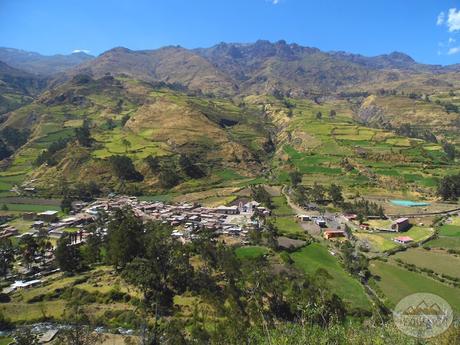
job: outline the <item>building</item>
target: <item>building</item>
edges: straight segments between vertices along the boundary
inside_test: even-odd
[[[238,206],[228,206],[230,207],[224,206],[219,206],[215,209],[214,210],[215,212],[223,214],[239,214],[239,211]]]
[[[327,230],[325,231],[324,231],[323,235],[325,239],[338,238],[344,238],[345,236],[345,232],[340,230]]]
[[[394,241],[400,244],[407,244],[413,242],[413,239],[411,237],[407,236],[402,236],[394,238]]]
[[[299,220],[303,222],[308,221],[312,220],[310,219],[312,218],[308,215],[298,215]]]
[[[352,221],[357,220],[357,215],[355,214],[346,214],[342,216],[348,221]]]
[[[34,220],[36,216],[36,213],[34,212],[25,212],[24,214],[23,212],[22,218],[23,216],[23,220]]]
[[[317,218],[315,221],[316,224],[320,227],[325,227],[327,226],[326,221],[322,218]]]
[[[411,226],[411,225],[408,218],[400,218],[396,220],[391,224],[391,230],[393,231],[400,232],[408,230]]]
[[[53,222],[57,220],[58,218],[58,211],[48,210],[49,211],[45,211],[38,214],[38,218],[46,222]]]

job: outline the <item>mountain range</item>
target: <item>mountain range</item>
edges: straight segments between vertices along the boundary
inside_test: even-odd
[[[221,43],[209,48],[189,49],[176,46],[136,51],[121,47],[114,48],[94,57],[84,53],[48,56],[7,48],[0,48],[0,132],[26,139],[12,144],[0,137],[8,152],[13,152],[3,163],[4,170],[43,182],[43,187],[64,177],[75,181],[97,177],[99,183],[114,186],[109,159],[114,155],[128,155],[145,178],[143,184],[157,189],[160,178],[157,173],[150,171],[145,160],[149,157],[181,157],[181,162],[201,162],[202,173],[191,172],[192,176],[207,175],[217,177],[225,171],[237,171],[239,177],[258,176],[274,169],[280,172],[292,170],[295,164],[290,154],[321,155],[322,171],[343,171],[339,157],[349,157],[366,177],[376,182],[375,172],[369,172],[369,163],[362,160],[363,151],[375,161],[383,157],[413,162],[409,148],[419,146],[420,162],[443,159],[442,147],[429,148],[417,140],[434,142],[448,140],[457,145],[455,134],[460,124],[457,91],[460,87],[460,65],[443,66],[418,63],[406,54],[398,52],[372,57],[342,52],[327,52],[282,41],[270,42],[261,40],[251,44]],[[85,125],[93,140],[89,146],[68,146],[52,153],[47,164],[31,165],[53,142],[74,137],[75,130]],[[190,176],[184,173],[177,178],[186,184]],[[407,153],[400,136],[409,137]],[[366,129],[360,126],[379,128],[364,136]],[[297,168],[306,166],[303,159]]]

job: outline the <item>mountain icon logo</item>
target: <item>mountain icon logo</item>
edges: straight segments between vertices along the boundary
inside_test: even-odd
[[[404,298],[398,303],[393,312],[394,321],[399,330],[408,335],[419,338],[428,338],[436,336],[447,330],[451,325],[453,318],[453,312],[448,302],[439,296],[428,293],[415,293]]]

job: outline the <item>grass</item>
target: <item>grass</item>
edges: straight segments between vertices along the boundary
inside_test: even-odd
[[[398,244],[377,234],[367,233],[355,233],[354,235],[362,241],[366,243],[369,243],[372,248],[373,251],[380,252],[386,251],[394,248],[398,246]]]
[[[111,274],[112,268],[107,266],[101,266],[93,270],[84,274],[70,277],[65,277],[60,273],[47,277],[42,286],[38,286],[33,288],[19,290],[13,293],[11,302],[0,304],[0,311],[10,318],[12,322],[18,323],[27,322],[27,323],[36,322],[44,318],[44,316],[54,318],[58,320],[62,318],[66,304],[66,300],[60,299],[46,300],[42,302],[29,303],[30,300],[39,296],[58,291],[68,287],[73,286],[91,293],[108,293],[115,288],[122,292],[127,293],[135,297],[139,297],[139,293],[134,289],[126,284],[118,277]],[[89,310],[94,309],[94,312],[100,313],[107,309],[126,309],[130,306],[126,304],[113,302],[107,305],[103,305],[99,303],[95,303],[83,306]],[[87,277],[86,281],[81,279]]]
[[[405,262],[411,264],[418,266],[416,267],[431,269],[436,272],[460,278],[460,258],[446,253],[442,251],[428,250],[420,248],[411,248],[403,252],[399,252],[391,257],[400,259]]]
[[[294,213],[290,206],[287,203],[285,196],[275,196],[271,198],[274,206],[274,208],[272,211],[275,216],[284,216],[293,215]]]
[[[277,217],[273,220],[275,225],[278,229],[280,233],[289,237],[289,234],[303,234],[304,232],[303,228],[297,223],[293,216],[286,216],[282,217]]]
[[[441,226],[439,230],[439,235],[441,236],[452,237],[456,237],[460,238],[460,225],[455,225],[448,224]]]
[[[8,337],[0,337],[0,345],[8,345],[12,343],[13,339],[14,338]]]
[[[460,250],[460,238],[452,237],[447,237],[441,236],[438,238],[428,242],[427,245],[428,246],[432,248],[436,248],[455,249]]]
[[[426,239],[432,235],[433,235],[434,231],[433,229],[422,227],[416,226],[412,226],[408,231],[397,233],[379,233],[379,236],[381,236],[387,239],[393,239],[394,237],[403,236],[408,236],[412,238],[415,242],[419,242]]]
[[[5,315],[9,317],[11,321],[15,323],[28,322],[35,322],[40,320],[44,318],[44,316],[53,318],[58,319],[62,318],[65,305],[65,301],[61,300],[57,300],[55,301],[48,301],[41,303],[35,303],[13,302],[5,303],[0,305],[0,311]]]
[[[34,221],[26,220],[21,219],[23,218],[16,218],[9,222],[8,224],[16,228],[19,232],[19,233],[23,233],[29,231]]]
[[[268,253],[269,249],[265,247],[261,246],[248,246],[244,247],[240,247],[235,250],[235,253],[238,258],[243,259],[251,259],[256,258]]]
[[[393,238],[400,236],[408,236],[412,238],[415,242],[419,242],[424,240],[434,234],[434,230],[424,227],[414,226],[406,232],[397,233],[391,232],[380,232],[374,233],[360,232],[356,232],[355,236],[359,238],[361,241],[366,242],[371,245],[372,251],[377,252],[383,252],[397,247],[400,245],[393,241]],[[369,223],[372,227],[381,228],[387,228],[387,223],[389,221],[370,220]]]
[[[49,210],[61,211],[59,206],[46,205],[32,204],[23,204],[9,203],[4,204],[7,206],[8,210],[12,211],[29,212],[43,212]]]
[[[438,295],[446,300],[456,312],[460,312],[460,289],[448,286],[418,273],[409,271],[405,269],[392,264],[379,261],[373,261],[370,265],[371,272],[379,277],[377,284],[388,299],[390,306],[394,306],[403,298],[411,294],[420,292],[431,293]]]
[[[313,243],[291,254],[296,266],[303,270],[307,273],[312,275],[320,268],[327,270],[332,277],[329,283],[333,292],[340,296],[351,308],[358,308],[369,309],[370,305],[369,301],[360,283],[349,275],[340,265],[336,258],[330,254],[326,248],[320,244],[316,243]]]

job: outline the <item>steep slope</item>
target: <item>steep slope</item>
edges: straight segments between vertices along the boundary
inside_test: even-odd
[[[95,80],[79,74],[72,80],[54,89],[47,91],[32,103],[8,114],[6,121],[0,126],[0,130],[29,128],[30,134],[27,143],[20,148],[5,166],[7,173],[35,179],[35,185],[44,189],[55,188],[64,180],[73,183],[80,181],[94,181],[106,187],[114,188],[120,181],[113,169],[111,157],[120,155],[129,157],[145,177],[143,187],[152,190],[159,190],[157,171],[149,169],[146,158],[152,156],[168,163],[180,164],[179,157],[187,157],[199,163],[201,169],[208,178],[217,177],[218,172],[227,169],[236,169],[240,176],[256,176],[263,168],[269,153],[262,148],[268,139],[270,126],[264,125],[265,121],[256,107],[238,107],[230,101],[222,99],[218,100],[192,96],[163,87],[153,86],[147,83],[124,78],[118,79],[108,76]],[[75,130],[83,126],[85,120],[89,125],[90,134],[93,141],[91,145],[83,146],[76,141]],[[63,139],[68,140],[70,144],[61,147],[49,157],[34,166],[34,161],[43,151]],[[190,177],[183,173],[178,183],[188,181]]]
[[[0,61],[2,61],[13,67],[35,74],[48,76],[57,73],[62,72],[94,58],[93,56],[82,52],[74,53],[66,55],[59,54],[50,56],[45,56],[37,53],[11,48],[4,48],[0,47]]]
[[[0,61],[0,115],[17,108],[31,101],[33,96],[42,90],[46,85],[45,80],[23,71],[11,67]]]
[[[230,78],[217,69],[210,63],[196,54],[183,48],[177,47],[167,47],[156,50],[134,51],[124,48],[115,48],[104,53],[94,60],[84,64],[75,69],[71,74],[86,73],[99,78],[109,73],[115,76],[126,76],[130,78],[152,82],[163,82],[171,84],[176,84],[180,87],[205,93],[214,93],[222,95],[234,94],[236,90],[236,86]]]
[[[405,64],[417,65],[410,57],[395,53],[385,56],[369,58],[350,54],[332,53],[323,52],[315,48],[303,47],[296,44],[287,44],[284,40],[273,43],[266,41],[258,41],[253,44],[232,44],[222,43],[210,48],[194,50],[241,83],[240,89],[248,93],[267,93],[279,92],[297,97],[334,92],[345,86],[355,85],[365,82],[372,82],[403,78],[405,73],[409,71]]]

